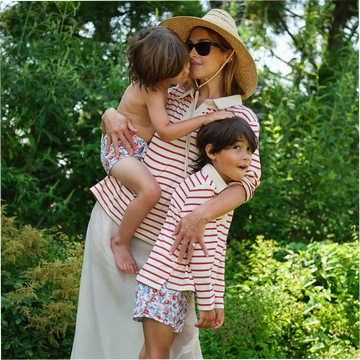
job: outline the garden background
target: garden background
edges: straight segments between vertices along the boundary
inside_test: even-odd
[[[200,336],[204,358],[359,358],[359,259],[358,236],[359,205],[358,190],[359,179],[358,76],[358,4],[357,0],[343,1],[264,1],[199,1],[20,2],[2,3],[0,24],[2,97],[1,101],[2,297],[2,358],[69,358],[73,338],[85,232],[94,201],[88,189],[105,176],[99,157],[101,116],[106,108],[117,106],[128,83],[125,56],[126,41],[131,33],[146,26],[152,26],[171,16],[187,15],[202,17],[210,8],[221,7],[231,12],[237,23],[240,36],[258,64],[259,84],[257,91],[244,103],[257,113],[261,126],[260,139],[262,179],[253,199],[236,210],[228,241],[226,280],[226,322],[220,330],[202,330]],[[290,58],[285,57],[285,43],[275,44],[279,38],[287,42],[286,48]],[[282,65],[278,71],[271,65],[275,60]]]

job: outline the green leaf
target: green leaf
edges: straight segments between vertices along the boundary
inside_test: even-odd
[[[321,349],[325,347],[326,346],[322,343],[317,343],[319,344],[316,344],[309,349],[312,351],[316,351]]]
[[[303,286],[304,288],[311,285],[312,284],[316,282],[316,279],[308,278],[307,278]]]
[[[318,335],[312,335],[308,337],[303,341],[306,342],[317,341],[319,339]]]
[[[319,336],[325,340],[326,342],[330,341],[330,338],[324,333],[320,330],[318,332]]]
[[[337,355],[338,354],[343,350],[343,348],[339,346],[331,346],[330,349],[331,352],[332,350],[333,354],[333,355]]]
[[[25,352],[29,357],[30,358],[34,357],[33,356],[33,352],[30,350],[25,350]]]
[[[303,312],[303,314],[305,314],[312,310],[313,309],[318,306],[320,306],[320,304],[317,300],[312,297],[310,297],[310,299],[305,308]]]
[[[321,322],[314,316],[311,317],[307,319],[303,322],[303,325],[308,326],[316,324],[318,324]]]

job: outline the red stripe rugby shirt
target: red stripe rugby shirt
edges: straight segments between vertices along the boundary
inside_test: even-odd
[[[176,140],[168,142],[163,140],[155,133],[150,143],[144,159],[144,163],[162,188],[162,194],[159,201],[150,212],[136,231],[135,236],[144,241],[153,245],[157,238],[164,223],[172,194],[177,186],[191,173],[193,160],[197,158],[196,137],[197,131]],[[225,109],[231,111],[236,115],[245,118],[249,123],[258,138],[259,135],[259,122],[252,110],[242,105],[241,96],[237,95],[211,100],[205,100],[195,111],[194,106],[194,89],[186,91],[181,84],[173,88],[169,89],[167,107],[167,111],[171,123],[180,121],[212,112]],[[125,186],[111,176],[108,176],[90,189],[95,198],[101,205],[109,217],[119,225],[125,210],[135,195]],[[256,188],[260,183],[261,170],[258,149],[253,155],[251,164],[242,180],[238,183],[242,184],[246,192],[246,201],[250,200]]]

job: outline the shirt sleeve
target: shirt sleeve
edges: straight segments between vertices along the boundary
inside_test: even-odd
[[[246,172],[244,178],[240,181],[230,181],[228,185],[241,184],[244,188],[246,193],[246,197],[245,202],[249,201],[253,197],[255,189],[260,185],[261,169],[259,152],[258,148],[253,154],[252,161],[250,166]],[[260,127],[259,122],[254,112],[250,109],[244,106],[231,108],[235,115],[245,118],[248,122],[255,134],[259,144],[259,133]]]
[[[199,243],[196,243],[192,259],[189,265],[194,282],[198,309],[201,311],[214,310],[216,302],[220,305],[220,302],[216,298],[223,297],[223,291],[224,287],[221,284],[221,269],[219,273],[219,279],[212,279],[214,266],[218,256],[218,241],[217,220],[214,220],[207,223],[204,234],[204,240],[209,253],[209,257],[206,257]],[[190,191],[184,203],[181,213],[181,218],[200,205],[212,198],[216,195],[213,189],[208,186],[210,185],[202,185],[197,187],[196,187]],[[214,287],[213,283],[217,283]]]
[[[212,276],[212,280],[214,284],[215,298],[215,309],[224,309],[224,303],[223,299],[225,291],[225,258],[227,242],[226,241],[226,235],[223,235],[228,232],[222,232],[226,226],[226,217],[221,218],[221,224],[218,225],[218,248],[216,254],[214,266],[214,270]]]
[[[190,266],[191,272],[192,274],[196,292],[197,306],[200,311],[205,311],[215,309],[216,294],[212,278],[212,268],[213,270],[217,244],[216,227],[216,219],[208,223],[205,230],[204,235],[205,244],[208,250],[209,257],[206,257],[199,243],[196,244]]]

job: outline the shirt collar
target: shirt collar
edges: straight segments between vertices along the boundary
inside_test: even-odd
[[[217,192],[219,193],[224,190],[227,186],[227,184],[222,178],[215,168],[211,164],[207,164],[201,169],[206,172],[214,182],[216,187]]]
[[[238,105],[242,105],[242,100],[241,95],[231,95],[233,96],[229,96],[215,99],[210,99],[208,100],[212,101],[219,110]],[[183,98],[189,95],[194,99],[194,97],[195,89],[193,88],[189,90],[180,95],[179,98]]]

